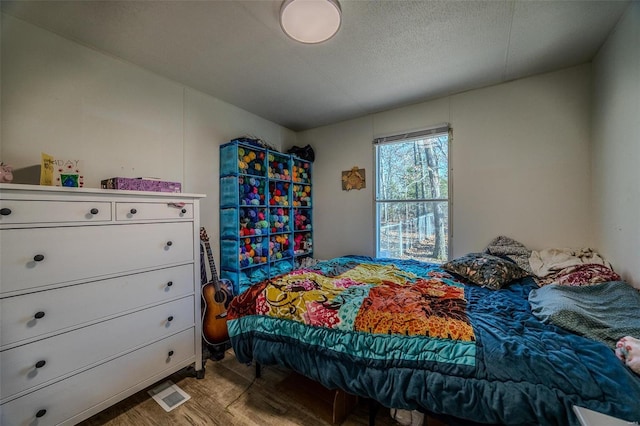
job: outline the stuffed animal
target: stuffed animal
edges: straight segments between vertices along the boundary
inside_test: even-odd
[[[627,365],[631,370],[640,375],[640,340],[630,336],[627,336],[620,339],[617,343],[615,352],[617,357]]]
[[[8,183],[13,181],[13,170],[12,166],[6,165],[4,163],[0,163],[0,183]]]

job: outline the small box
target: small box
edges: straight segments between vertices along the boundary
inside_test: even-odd
[[[166,192],[175,193],[181,193],[181,183],[158,180],[135,178],[114,177],[107,179],[101,181],[101,187],[105,189],[132,190],[139,191]]]
[[[221,240],[220,243],[220,251],[221,263],[227,268],[231,271],[236,272],[240,271],[240,264],[239,260],[240,252],[240,242],[236,240]]]
[[[233,208],[229,208],[225,209],[220,209],[220,238],[234,238],[238,236],[240,231],[240,226],[238,220],[238,213],[237,209]]]

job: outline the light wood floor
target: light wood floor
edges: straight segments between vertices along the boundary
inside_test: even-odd
[[[232,350],[228,350],[221,361],[207,360],[205,378],[199,381],[184,370],[173,375],[168,378],[191,396],[190,400],[167,413],[144,390],[81,423],[82,426],[93,426],[106,425],[110,426],[185,425],[294,426],[294,425],[317,426],[332,425],[330,416],[316,404],[309,403],[313,397],[303,389],[292,389],[290,385],[290,372],[279,367],[270,366],[262,367],[262,377],[255,379],[255,367],[242,364],[235,359]],[[368,404],[362,400],[341,425],[346,426],[368,426]],[[398,425],[390,416],[388,409],[380,408],[376,418],[376,426]]]

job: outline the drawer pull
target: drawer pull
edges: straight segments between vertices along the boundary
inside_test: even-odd
[[[0,215],[5,216],[7,216],[11,214],[12,213],[11,209],[7,208],[3,208],[1,209],[0,210]]]
[[[45,315],[46,314],[42,311],[37,312],[34,316],[34,318],[39,319],[43,318]]]
[[[183,213],[183,214],[187,213],[187,209],[183,208],[182,210],[181,208],[181,213]]]
[[[167,284],[167,287],[171,287],[173,284],[172,280],[171,282],[170,280]]]
[[[137,209],[133,208],[130,210],[130,214],[134,215],[135,214],[137,213]]]
[[[173,321],[174,317],[173,316],[169,316],[167,319],[168,323],[169,322]]]
[[[174,355],[174,351],[172,350],[171,349],[168,353],[168,357],[170,357]]]
[[[41,368],[45,366],[46,362],[45,360],[42,360],[38,361],[35,365],[36,368]]]
[[[40,254],[37,255],[33,257],[34,261],[39,262],[44,260],[44,255]]]
[[[98,214],[99,212],[100,211],[96,208],[92,208],[90,211],[91,214],[94,215]]]
[[[46,409],[42,409],[38,411],[35,416],[37,417],[35,418],[41,418],[46,414],[47,410]]]
[[[168,246],[172,246],[173,242],[172,244],[172,241],[167,241],[166,245]]]

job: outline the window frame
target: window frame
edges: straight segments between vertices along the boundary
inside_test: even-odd
[[[447,202],[447,217],[448,225],[446,234],[447,252],[447,258],[443,262],[450,260],[453,249],[453,173],[451,149],[453,140],[452,129],[447,122],[439,125],[402,134],[395,134],[388,136],[382,136],[374,138],[373,143],[373,161],[374,167],[373,192],[374,240],[375,257],[379,257],[380,253],[380,212],[379,205],[382,203],[401,203],[408,202],[412,203],[427,202]],[[380,159],[378,147],[382,145],[405,143],[437,136],[443,134],[447,134],[447,172],[448,176],[447,187],[447,198],[422,198],[398,200],[388,199],[381,200],[379,197],[380,188],[379,181]]]

